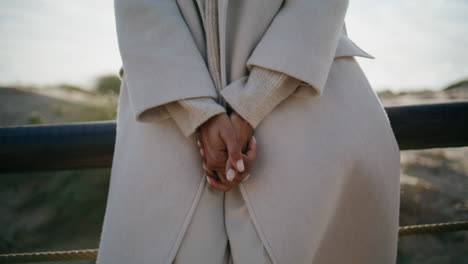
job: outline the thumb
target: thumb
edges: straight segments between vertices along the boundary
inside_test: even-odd
[[[245,169],[244,163],[242,157],[241,149],[238,142],[237,137],[237,136],[234,131],[234,129],[227,129],[220,135],[223,140],[227,148],[229,155],[229,159],[233,167],[239,172],[243,172]]]
[[[252,135],[250,142],[249,140],[248,148],[246,154],[247,158],[251,161],[255,160],[257,153],[257,143],[256,138]]]

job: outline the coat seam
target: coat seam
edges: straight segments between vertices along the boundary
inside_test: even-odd
[[[240,189],[242,194],[250,216],[252,221],[261,240],[270,257],[273,264],[278,264],[277,257],[273,254],[273,250],[271,245],[266,238],[265,234],[261,228],[258,222],[258,218],[255,213],[253,207],[253,205],[250,200],[246,190],[242,183],[240,183]]]
[[[186,214],[185,220],[182,224],[181,228],[180,228],[176,230],[181,230],[180,231],[172,247],[171,247],[169,256],[166,262],[168,264],[172,264],[173,261],[181,244],[187,230],[191,221],[192,217],[199,202],[206,182],[206,178],[204,174],[206,172],[203,172],[201,181],[198,188],[197,193],[196,193],[191,206]]]

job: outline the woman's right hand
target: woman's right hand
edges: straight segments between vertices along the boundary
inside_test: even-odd
[[[226,191],[230,190],[235,185],[239,183],[236,181],[229,181],[226,177],[226,164],[229,164],[239,172],[243,172],[245,168],[240,145],[235,131],[229,116],[225,112],[214,116],[209,119],[200,126],[200,140],[199,144],[201,154],[203,158],[203,166],[208,176],[208,180],[213,187],[219,190]]]

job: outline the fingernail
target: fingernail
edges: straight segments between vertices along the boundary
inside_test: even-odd
[[[204,150],[202,149],[200,149],[200,152],[201,156],[204,156]]]
[[[241,181],[244,182],[246,181],[250,178],[250,174],[246,174],[248,175]]]
[[[235,171],[233,169],[229,168],[227,173],[226,176],[226,177],[228,181],[232,181],[235,177]]]
[[[201,147],[201,143],[200,140],[197,140],[197,144],[200,148]]]
[[[205,165],[206,164],[202,163],[202,166],[205,171],[207,170]]]
[[[207,176],[206,177],[206,178],[209,184],[212,185],[211,179]]]
[[[256,139],[252,134],[252,139],[254,143],[256,143]]]
[[[244,164],[242,159],[240,160],[238,160],[236,164],[239,171],[239,172],[243,172],[245,168],[244,169]]]

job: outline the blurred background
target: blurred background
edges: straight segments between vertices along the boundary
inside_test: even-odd
[[[115,119],[120,83],[118,72],[121,64],[116,35],[112,0],[17,0],[0,2],[0,100],[0,126],[77,122]],[[377,59],[357,58],[384,106],[461,101],[468,101],[468,0],[462,0],[372,0],[351,0],[346,19],[348,34],[355,43]],[[2,174],[0,182],[0,254],[4,253],[97,248],[105,209],[109,180],[109,169]],[[402,151],[401,200],[400,225],[406,225],[463,220],[468,220],[468,147],[410,151]],[[468,232],[456,232],[436,235],[402,237],[399,242],[398,263],[465,263],[468,258]]]

